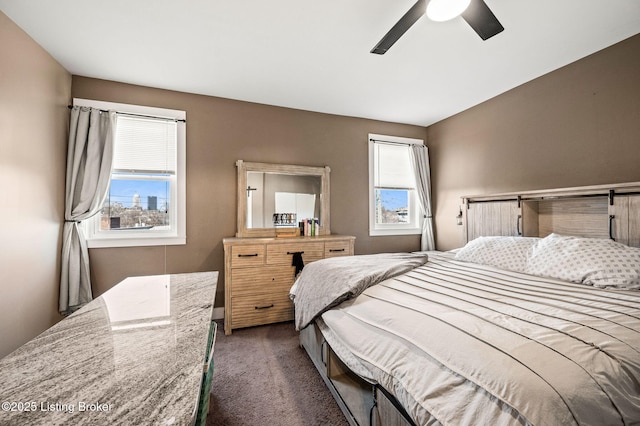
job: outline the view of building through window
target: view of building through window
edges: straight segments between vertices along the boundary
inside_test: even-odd
[[[143,229],[166,230],[170,225],[169,209],[170,197],[170,183],[165,180],[151,179],[147,180],[139,179],[112,179],[108,195],[101,213],[100,230],[134,229],[139,230]]]
[[[376,223],[380,224],[403,223],[408,223],[409,219],[409,190],[401,189],[376,189]]]

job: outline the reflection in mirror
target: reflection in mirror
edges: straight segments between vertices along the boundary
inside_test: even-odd
[[[298,221],[307,218],[319,218],[319,212],[316,212],[315,206],[316,194],[281,192],[275,192],[275,209],[276,213],[274,213],[273,222],[275,226],[296,226]]]
[[[247,228],[270,228],[283,225],[297,226],[299,220],[307,218],[320,218],[320,206],[316,201],[321,192],[321,177],[248,171],[247,176]]]
[[[291,236],[290,230],[297,227],[302,220],[315,218],[320,226],[317,235],[330,235],[330,167],[320,167],[248,162],[238,160],[236,164],[238,172],[237,199],[238,212],[237,219],[238,230],[235,237],[257,237]],[[279,232],[282,227],[285,232]]]

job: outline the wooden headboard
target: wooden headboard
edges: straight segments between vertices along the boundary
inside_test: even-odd
[[[465,243],[477,237],[498,235],[511,236],[529,236],[544,237],[552,233],[597,238],[611,238],[621,243],[640,248],[640,182],[543,190],[472,196],[463,196],[463,239]]]

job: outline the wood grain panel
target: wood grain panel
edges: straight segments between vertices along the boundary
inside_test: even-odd
[[[308,326],[301,330],[299,335],[300,341],[300,345],[304,347],[317,369],[320,371],[323,376],[326,376],[327,344],[324,344],[324,338],[320,330],[315,321]]]
[[[480,236],[513,236],[518,235],[518,217],[520,209],[518,208],[517,201],[498,201],[496,202],[490,202],[474,203],[470,204],[466,215],[467,225],[467,241],[470,241]]]
[[[522,202],[521,212],[522,216],[521,223],[522,231],[522,235],[526,237],[535,237],[539,235],[538,207],[538,202],[526,201],[528,202]]]
[[[232,308],[231,327],[236,328],[252,326],[284,321],[293,320],[294,306],[287,293],[273,293],[267,294],[250,296],[232,297]]]
[[[597,238],[608,238],[608,199],[605,197],[598,197],[594,198],[569,199],[553,200],[545,200],[539,201],[538,209],[539,231],[539,236],[544,237],[552,233],[557,233],[567,235]]]
[[[376,425],[393,426],[410,426],[411,424],[396,408],[393,404],[380,389],[376,389],[376,397],[377,405],[374,412],[374,416],[376,416]]]
[[[265,263],[265,244],[253,244],[251,245],[235,245],[231,247],[231,268],[238,268],[260,266]]]
[[[346,240],[340,240],[338,241],[329,241],[325,242],[324,249],[324,257],[327,258],[332,257],[353,255],[352,248],[352,241]]]
[[[295,268],[290,266],[267,266],[262,268],[247,268],[233,269],[231,273],[232,277],[231,294],[233,297],[241,295],[255,295],[267,293],[288,293],[294,281],[294,276]]]
[[[328,349],[327,372],[327,376],[344,402],[348,407],[353,417],[359,425],[365,425],[369,424],[369,413],[374,404],[373,395],[373,389],[372,385],[351,371],[339,358],[332,349]]]
[[[629,205],[628,228],[628,245],[635,247],[640,247],[640,196],[629,196]]]
[[[305,264],[324,258],[324,242],[319,241],[317,242],[299,242],[272,244],[267,244],[267,259],[266,263],[270,265],[279,265],[292,266],[293,252],[304,252],[302,256]]]

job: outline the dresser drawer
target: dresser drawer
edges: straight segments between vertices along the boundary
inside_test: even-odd
[[[352,255],[351,250],[351,242],[348,240],[339,240],[335,241],[329,241],[325,242],[324,257],[326,258],[331,257]]]
[[[262,266],[265,262],[265,244],[256,244],[254,245],[236,245],[231,248],[231,268],[240,268],[256,266]]]
[[[232,297],[231,327],[235,328],[251,326],[291,320],[293,319],[294,308],[292,303],[287,294],[279,294],[252,296]]]
[[[291,242],[293,243],[273,244],[267,244],[267,264],[272,265],[282,265],[291,266],[292,264],[293,253],[298,252],[303,252],[302,256],[305,264],[324,258],[324,242]]]
[[[294,282],[294,274],[295,268],[288,266],[266,266],[259,268],[241,268],[232,270],[231,293],[232,296],[245,295],[253,295],[265,293],[271,293],[288,294],[289,290]]]

